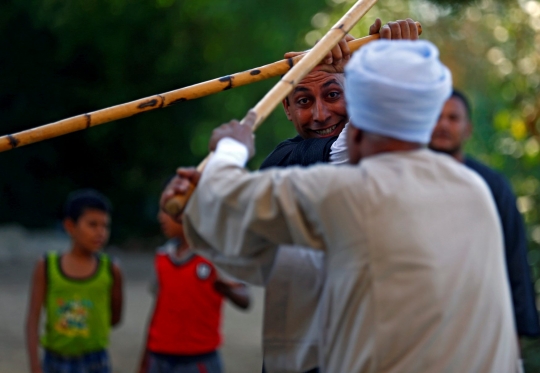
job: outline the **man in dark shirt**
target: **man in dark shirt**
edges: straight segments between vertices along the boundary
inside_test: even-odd
[[[492,193],[500,217],[504,238],[506,263],[512,298],[516,325],[519,336],[525,336],[536,337],[540,335],[540,329],[537,310],[535,304],[535,293],[532,285],[530,271],[527,259],[527,245],[525,229],[523,220],[516,206],[516,199],[507,180],[502,175],[463,153],[463,145],[470,135],[472,128],[469,102],[462,92],[454,90],[451,96],[446,102],[432,136],[430,148],[437,151],[446,153],[475,171],[484,179]]]
[[[325,64],[318,66],[304,78],[290,94],[283,101],[283,106],[288,119],[293,123],[298,134],[295,138],[289,139],[280,143],[261,165],[261,169],[272,167],[285,167],[295,165],[306,166],[317,163],[330,161],[331,148],[348,121],[344,96],[344,68],[350,57],[349,49],[344,41],[349,39],[345,38],[332,52],[332,56],[328,55]],[[418,28],[414,21],[410,19],[390,22],[382,26],[380,19],[376,20],[369,30],[370,35],[378,33],[385,39],[418,39]],[[286,59],[297,54],[293,52],[285,55]]]

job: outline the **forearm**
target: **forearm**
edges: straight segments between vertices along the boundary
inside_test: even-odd
[[[267,178],[258,181],[256,188],[265,195],[253,195],[255,183],[251,175],[238,168],[231,166],[210,165],[202,176],[207,179],[201,181],[188,206],[185,213],[184,229],[191,246],[199,248],[212,248],[218,250],[226,256],[241,256],[251,258],[257,257],[262,263],[269,260],[260,256],[262,247],[267,248],[278,241],[291,239],[284,221],[276,205],[278,201],[272,200],[271,181]],[[280,231],[275,234],[268,233],[269,221],[275,221],[274,227]],[[267,212],[256,206],[263,204],[271,210]],[[260,227],[264,229],[253,229],[255,225]],[[261,218],[260,213],[267,215]]]
[[[226,151],[221,152],[220,146],[225,139],[220,142],[215,154],[208,163],[196,190],[187,206],[184,216],[184,229],[192,247],[212,247],[229,256],[237,256],[254,257],[280,244],[298,244],[319,249],[322,245],[320,237],[315,234],[309,221],[305,220],[305,204],[311,204],[310,197],[318,198],[318,192],[308,185],[320,183],[313,178],[305,181],[306,186],[301,185],[304,181],[300,174],[305,172],[299,169],[281,170],[270,170],[258,173],[248,173]]]
[[[111,325],[112,327],[116,327],[120,323],[121,319],[121,310],[120,310],[113,312],[111,319]]]
[[[146,346],[145,345],[141,354],[140,362],[139,366],[138,373],[145,373],[148,371],[149,361],[149,352]]]
[[[249,256],[256,255],[258,248],[248,244],[254,237],[251,225],[260,218],[250,211],[256,203],[257,196],[252,196],[255,187],[253,176],[243,169],[247,152],[241,153],[235,153],[236,150],[246,150],[241,145],[236,148],[234,143],[224,141],[229,139],[224,139],[219,142],[218,148],[206,167],[198,186],[187,207],[184,216],[184,229],[191,246],[198,248],[214,248],[228,256]],[[257,184],[257,190],[269,196],[271,186],[266,177],[265,181],[260,180]],[[283,228],[282,234],[287,231]]]
[[[111,326],[114,327],[118,326],[120,324],[122,316],[123,302],[123,294],[121,288],[121,284],[120,286],[120,290],[115,291],[112,298],[111,303]]]
[[[247,287],[242,284],[235,286],[229,286],[227,291],[225,295],[231,302],[237,306],[242,309],[248,309],[250,305],[250,293]]]
[[[26,342],[30,368],[32,373],[39,373],[42,371],[40,365],[38,350],[39,342],[39,325],[41,313],[44,302],[46,290],[45,273],[45,263],[42,259],[36,266],[33,277],[31,293],[26,321]]]
[[[29,365],[31,373],[36,373],[41,372],[41,367],[38,350],[39,348],[39,340],[38,327],[37,322],[33,320],[29,320],[27,323],[26,332],[26,344],[29,361]]]
[[[111,326],[116,326],[120,323],[122,314],[123,302],[123,281],[122,274],[118,266],[115,263],[113,266],[113,284],[111,294]]]

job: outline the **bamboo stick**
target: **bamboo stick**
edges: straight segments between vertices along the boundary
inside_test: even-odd
[[[369,10],[378,0],[359,0],[328,32],[311,50],[306,53],[303,57],[258,103],[252,110],[254,111],[257,116],[254,124],[251,130],[255,131],[275,108],[293,89],[324,57],[350,30]],[[181,214],[195,189],[195,185],[191,185],[189,191],[184,195],[178,195],[168,200],[163,209],[170,215],[177,216]],[[210,153],[197,167],[198,172],[203,172],[203,171],[211,155]],[[241,123],[243,124],[245,117]]]
[[[14,134],[10,134],[0,137],[0,152],[4,151],[78,131],[145,112],[170,106],[177,103],[202,97],[240,86],[249,84],[285,74],[303,58],[305,54],[279,61],[253,69],[219,78],[160,94],[155,95],[96,111],[83,114]],[[348,45],[351,51],[355,51],[365,44],[378,39],[380,35],[376,34],[350,41]],[[417,22],[421,34],[421,25]]]

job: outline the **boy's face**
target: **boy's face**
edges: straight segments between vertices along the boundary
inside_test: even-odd
[[[178,238],[183,239],[184,237],[183,225],[177,222],[170,216],[164,212],[160,210],[157,217],[161,227],[163,234],[168,238]]]
[[[104,247],[108,240],[110,232],[110,219],[109,214],[103,211],[95,209],[85,209],[79,218],[76,222],[70,219],[66,219],[64,222],[65,229],[72,238],[74,245],[81,248],[86,251],[92,252],[97,252]]]

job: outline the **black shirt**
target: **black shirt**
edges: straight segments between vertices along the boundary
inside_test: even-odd
[[[300,135],[293,138],[281,142],[267,158],[263,162],[260,169],[272,167],[285,167],[297,165],[300,166],[308,166],[317,163],[328,163],[330,159],[330,153],[332,144],[336,141],[337,136],[333,137],[323,138],[303,139]]]
[[[517,331],[520,336],[540,336],[540,328],[535,301],[535,294],[531,279],[530,270],[527,260],[527,243],[525,229],[522,217],[516,206],[516,198],[509,184],[503,176],[481,163],[469,157],[465,157],[465,165],[477,172],[486,182],[493,196],[499,215],[503,232],[507,271],[510,285]]]

